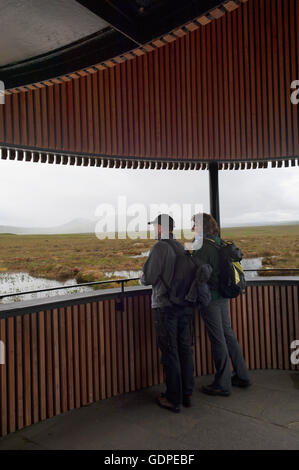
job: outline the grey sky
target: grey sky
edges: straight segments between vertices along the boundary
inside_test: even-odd
[[[75,218],[94,218],[97,206],[102,203],[117,204],[117,196],[127,196],[128,205],[135,203],[150,204],[156,203],[203,204],[204,211],[209,211],[209,188],[207,171],[134,170],[63,166],[26,162],[13,162],[0,160],[0,225],[11,225],[29,227],[48,227],[63,224]],[[299,220],[299,167],[240,171],[220,171],[221,221],[223,225],[237,225],[241,223],[257,223],[277,221],[290,221]]]

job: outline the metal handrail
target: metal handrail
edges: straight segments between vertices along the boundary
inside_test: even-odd
[[[124,283],[129,283],[127,282],[133,281],[140,280],[140,278],[129,278],[127,279],[121,279],[100,281],[96,281],[85,283],[68,286],[62,286],[37,290],[6,294],[0,296],[0,300],[4,298],[35,293],[52,291],[57,290],[82,287],[86,286],[113,283],[121,283],[121,292],[124,293]],[[244,269],[244,272],[261,272],[282,271],[290,271],[299,272],[299,268],[272,268],[262,269],[256,268],[258,269]]]
[[[100,281],[96,281],[85,283],[68,286],[62,286],[49,288],[30,291],[26,291],[22,292],[0,295],[0,299],[13,296],[30,294],[34,293],[45,292],[49,291],[65,289],[82,287],[86,286],[102,284],[115,283],[120,283],[121,285],[121,292],[124,292],[124,283],[136,280],[138,280],[141,278],[131,278],[127,279],[120,279],[112,280]]]

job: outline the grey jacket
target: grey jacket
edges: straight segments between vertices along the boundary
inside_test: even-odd
[[[173,278],[176,255],[171,247],[166,243],[159,241],[151,248],[148,258],[143,267],[143,274],[140,281],[142,285],[152,285],[152,308],[161,308],[167,306],[172,306],[168,299],[167,289],[160,278],[161,274],[167,285],[170,285]],[[184,250],[184,248],[178,241],[174,240],[174,241],[180,248]]]

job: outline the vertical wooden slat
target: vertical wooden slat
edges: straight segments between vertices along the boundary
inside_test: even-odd
[[[67,397],[68,409],[73,409],[75,405],[74,404],[74,360],[73,337],[73,322],[72,309],[70,305],[66,309],[66,351],[67,355],[66,359],[67,375]]]
[[[61,94],[61,146],[63,150],[67,150],[70,148],[69,135],[69,130],[68,126],[69,122],[68,117],[68,93],[67,82],[63,82],[60,86]],[[72,117],[72,126],[73,124],[73,115]],[[71,104],[71,108],[70,108],[72,111],[72,103],[69,104]]]
[[[183,144],[182,131],[182,101],[181,92],[182,88],[181,81],[181,77],[180,54],[180,50],[181,44],[180,40],[177,40],[175,46],[175,54],[176,52],[175,61],[176,67],[175,71],[176,85],[176,105],[177,127],[177,157],[182,157],[183,153],[183,149],[182,142]],[[157,148],[157,153],[159,150]],[[157,79],[157,77],[154,78]]]
[[[20,94],[16,93],[12,95],[12,99],[13,117],[13,137],[14,135],[13,142],[16,144],[20,144],[20,115],[19,98]]]
[[[134,124],[133,109],[133,95],[132,74],[132,61],[127,61],[126,63],[127,79],[127,91],[128,113],[128,118],[129,140],[129,153],[130,155],[134,155],[134,128],[135,122]]]
[[[87,148],[89,153],[93,153],[94,151],[94,142],[95,138],[94,133],[94,125],[93,121],[94,115],[93,103],[92,90],[92,77],[93,76],[89,75],[86,78],[86,92],[87,114]]]
[[[8,402],[7,406],[8,416],[8,428],[9,432],[14,432],[16,429],[16,400],[15,389],[16,385],[15,372],[15,358],[16,354],[15,349],[15,332],[14,317],[6,319],[7,331],[7,344],[6,348],[7,356],[5,359],[5,366],[0,364],[0,375],[1,373],[1,369],[6,367],[7,371],[7,392]],[[4,341],[1,336],[0,333],[0,340]]]
[[[106,132],[105,130],[106,142],[106,153],[108,154],[112,154],[112,135],[111,128],[112,130],[111,117],[111,109],[110,90],[110,86],[111,86],[109,78],[110,78],[109,72],[110,71],[106,69],[103,76],[104,82],[104,89],[105,109],[105,113],[104,117],[105,121],[105,126]]]
[[[49,148],[54,149],[56,144],[55,143],[55,131],[56,125],[55,120],[54,99],[54,90],[53,86],[48,86],[47,89],[47,93],[48,115],[48,122],[49,138],[48,143],[49,141]],[[76,110],[75,113],[77,112],[78,116],[77,120],[78,119],[80,119],[80,111]]]
[[[272,45],[272,59],[273,69],[271,72],[273,75],[273,84],[274,106],[274,121],[275,143],[275,155],[281,155],[281,140],[280,117],[280,113],[278,112],[279,106],[279,83],[280,73],[279,68],[278,45],[278,36],[279,36],[277,28],[277,0],[271,0],[271,15],[272,29],[271,33]]]
[[[128,127],[129,123],[128,116],[128,102],[127,98],[128,92],[126,66],[125,62],[120,65],[121,86],[122,106],[123,111],[121,117],[122,121],[123,137],[123,152],[126,156],[129,154],[129,131]]]
[[[261,23],[261,13],[262,5],[258,2],[254,1],[254,23],[253,28],[255,41],[254,42],[255,69],[255,85],[254,92],[256,96],[256,151],[257,157],[263,157],[264,155],[263,141],[264,141],[263,125],[262,94],[262,87],[261,64],[261,44],[260,31],[262,30]]]
[[[91,317],[92,339],[92,353],[93,375],[93,391],[94,401],[98,401],[100,398],[100,391],[99,387],[100,383],[99,374],[99,357],[98,334],[98,318],[97,303],[92,301],[91,308]]]
[[[130,390],[130,378],[129,373],[130,369],[129,362],[129,332],[128,327],[129,329],[128,320],[128,314],[127,299],[122,300],[124,301],[123,307],[124,309],[123,313],[121,317],[122,323],[122,331],[123,335],[122,342],[123,350],[122,348],[123,362],[123,369],[124,391],[127,392]]]
[[[138,75],[137,86],[138,104],[139,130],[139,135],[140,149],[138,153],[141,157],[145,155],[145,118],[144,113],[145,115],[144,98],[144,79],[143,75],[144,71],[144,56],[141,56],[136,59],[137,75]]]
[[[299,15],[298,0],[290,0],[289,4],[290,6],[289,20],[290,22],[290,46],[291,68],[291,82],[297,80],[299,75],[299,67],[298,52],[298,46],[296,50],[296,27],[297,29],[297,44],[299,44],[299,34],[298,27]],[[298,105],[296,106],[292,105],[292,110],[293,136],[293,155],[299,155],[299,132],[296,131],[299,129],[299,120]]]
[[[87,302],[86,307],[86,343],[87,357],[86,355],[87,363],[87,397],[88,403],[94,402],[93,393],[93,351],[92,345],[91,312],[91,304]]]
[[[104,311],[104,302],[98,302],[98,328],[99,350],[99,362],[100,384],[100,398],[103,399],[107,397],[106,392],[106,366],[105,359],[106,361],[105,346],[105,334]]]
[[[138,92],[138,83],[137,62],[138,59],[132,61],[132,84],[133,90],[132,94],[133,98],[133,123],[134,123],[132,131],[133,131],[133,142],[134,146],[133,155],[137,156],[140,155],[140,141],[141,137],[140,132],[140,106]]]
[[[140,315],[138,305],[138,298],[134,297],[133,300],[133,307],[134,329],[134,343],[135,365],[135,374],[136,388],[138,391],[141,387],[142,382],[141,381],[141,356],[140,333]]]
[[[265,16],[267,15],[265,22],[266,38],[267,60],[267,84],[268,86],[266,91],[267,95],[268,103],[268,111],[269,135],[269,155],[275,156],[275,139],[274,116],[275,112],[274,103],[274,88],[273,79],[272,56],[272,42],[271,19],[269,16],[269,12],[271,9],[272,0],[265,0]],[[265,94],[264,97],[265,100]]]
[[[277,37],[278,43],[278,70],[280,71],[279,76],[279,85],[280,89],[279,93],[280,125],[281,147],[280,152],[281,155],[288,155],[287,148],[286,125],[286,111],[290,101],[289,98],[289,91],[287,90],[289,87],[289,82],[286,87],[285,78],[286,69],[285,64],[285,56],[289,56],[289,48],[287,49],[284,42],[283,23],[283,10],[282,3],[286,4],[285,0],[277,0],[277,21],[278,33]],[[288,105],[286,102],[286,93],[288,96]],[[288,50],[288,55],[284,52]],[[284,69],[284,73],[280,72]]]
[[[198,154],[198,123],[197,100],[197,86],[196,63],[198,61],[193,58],[196,57],[196,33],[192,31],[190,39],[190,52],[191,58],[190,56],[191,78],[191,110],[192,108],[191,116],[192,136],[193,141],[192,152],[192,158],[196,157]]]
[[[80,117],[81,131],[82,147],[82,151],[86,153],[88,152],[88,134],[87,111],[87,77],[82,75],[79,79],[80,89]]]
[[[117,154],[120,155],[124,153],[123,148],[123,126],[122,117],[124,113],[122,106],[122,97],[121,92],[122,94],[121,81],[121,67],[119,64],[115,69],[115,82],[116,94],[115,98],[116,102],[116,136],[117,150]]]
[[[72,308],[73,324],[73,343],[74,377],[74,387],[75,407],[78,408],[81,406],[81,400],[80,377],[80,360],[79,337],[80,339],[79,332],[79,315],[78,306],[74,305]]]
[[[170,48],[168,44],[167,44],[164,49],[165,76],[165,116],[166,134],[165,139],[166,143],[166,147],[165,151],[167,156],[172,156],[172,128],[171,123],[172,119],[171,110],[171,101],[172,99],[171,94],[170,71]],[[144,59],[146,59],[146,55]],[[146,102],[145,105],[146,108]]]
[[[60,414],[61,408],[61,395],[60,397],[61,392],[60,373],[59,340],[59,332],[58,313],[58,309],[54,308],[51,312],[52,316],[52,330],[53,352],[53,368],[54,402],[54,415]]]
[[[68,402],[67,379],[67,359],[66,336],[66,329],[65,308],[58,308],[58,322],[59,344],[59,361],[60,383],[61,410],[62,414],[67,411],[68,407]]]
[[[252,293],[252,291],[253,287],[249,286],[246,291],[247,302],[248,322],[249,345],[249,358],[250,356],[249,365],[250,369],[255,369],[256,367],[255,355],[254,340],[254,331],[253,314]]]
[[[106,389],[106,395],[109,399],[112,395],[112,371],[111,348],[111,332],[110,319],[109,302],[104,300],[104,311],[105,345],[105,367]]]
[[[93,125],[94,145],[94,152],[97,154],[101,153],[100,152],[100,134],[99,111],[99,105],[100,107],[99,98],[98,77],[98,73],[93,73],[92,76],[91,80],[92,80],[91,86],[92,94],[92,106],[91,125]]]
[[[55,132],[56,138],[55,147],[56,149],[60,149],[62,148],[61,127],[61,97],[60,90],[61,92],[60,85],[58,84],[54,84],[53,87],[54,98],[55,126]]]
[[[122,317],[124,312],[120,311],[116,311],[116,334],[115,338],[116,342],[117,358],[117,366],[116,364],[117,372],[117,393],[122,394],[124,391],[124,371],[126,367],[124,355],[124,348],[123,344],[125,341],[122,325]]]
[[[28,314],[22,318],[23,322],[22,326],[23,332],[23,370],[24,392],[24,422],[25,426],[29,426],[32,422],[31,407],[31,363],[30,343],[31,339],[30,330],[30,315]]]
[[[106,125],[105,102],[105,92],[104,71],[102,70],[98,72],[98,77],[99,99],[99,122],[100,130],[99,128],[100,138],[100,152],[102,153],[106,153],[107,151],[106,132]]]
[[[6,364],[0,364],[0,435],[4,436],[8,433],[7,410],[7,368]],[[2,319],[0,321],[0,339],[5,346],[6,344],[6,320]],[[6,346],[5,347],[5,356],[7,356],[6,351]],[[4,359],[7,360],[7,357]]]
[[[241,90],[240,77],[240,73],[242,76],[243,70],[240,71],[240,62],[239,58],[238,47],[233,47],[233,70],[234,72],[233,77],[234,99],[234,111],[235,133],[235,152],[237,156],[241,154],[241,120],[242,118],[240,114],[240,97]],[[231,12],[232,30],[232,44],[238,44],[239,39],[238,34],[238,11]],[[217,122],[215,126],[220,126]]]
[[[110,93],[110,97],[111,115],[111,130],[112,144],[111,151],[114,156],[118,153],[117,146],[117,137],[116,116],[116,97],[115,92],[116,94],[115,79],[115,69],[116,67],[109,68]]]
[[[129,335],[128,339],[129,351],[129,372],[130,384],[130,388],[131,392],[136,390],[135,369],[135,365],[134,342],[134,324],[133,311],[132,300],[134,300],[130,297],[126,299],[126,306],[128,314],[128,331]]]
[[[22,323],[22,317],[16,317],[15,324],[15,330],[16,358],[16,404],[17,418],[16,420],[17,428],[20,429],[24,426],[24,399],[23,376],[23,346]]]
[[[34,90],[33,93],[33,101],[35,120],[36,140],[36,146],[38,147],[42,147],[43,143],[42,134],[42,123],[41,102],[41,95],[39,87],[38,89]]]
[[[146,354],[147,336],[145,327],[144,310],[143,296],[140,296],[139,299],[138,306],[140,322],[140,338],[141,360],[141,383],[143,388],[147,386],[147,369]]]
[[[218,58],[216,50],[215,53],[212,53],[211,68],[212,77],[213,77],[211,86],[212,90],[212,116],[211,123],[212,121],[213,134],[211,138],[214,144],[213,155],[214,158],[219,158],[219,127],[220,129],[219,120],[219,99],[218,101],[219,87],[220,85],[218,75]],[[211,25],[211,38],[215,38],[215,44],[217,39],[216,23],[214,20]]]
[[[153,381],[153,366],[152,349],[152,345],[151,316],[151,312],[150,301],[149,296],[143,296],[144,304],[145,327],[146,337],[146,356],[147,378],[147,384],[148,386],[152,386],[154,382]]]
[[[255,51],[256,45],[255,40],[256,38],[254,33],[255,29],[255,20],[254,1],[247,3],[248,7],[249,34],[249,56],[250,72],[249,76],[251,92],[250,94],[251,98],[250,103],[251,126],[252,130],[252,158],[258,158],[257,137],[257,111],[256,104],[257,100],[256,91],[256,73],[257,69],[256,62],[256,55]]]
[[[269,286],[264,286],[263,288],[264,308],[265,332],[265,336],[266,358],[266,366],[269,370],[272,366],[271,353],[271,335],[270,318],[269,297]]]
[[[159,361],[159,355],[157,349],[157,345],[156,330],[155,323],[154,312],[151,308],[151,316],[150,320],[151,324],[151,330],[152,344],[151,342],[152,349],[152,353],[153,373],[153,378],[154,384],[160,383],[159,382],[159,366],[160,368]],[[148,302],[151,306],[151,300],[152,299],[148,298]]]
[[[116,318],[115,303],[114,299],[109,302],[110,312],[110,337],[111,359],[111,365],[112,387],[112,395],[117,395],[118,384],[117,373],[117,348],[116,341],[117,343],[116,326]]]
[[[241,301],[242,309],[241,308],[242,313],[241,318],[242,322],[243,340],[243,351],[245,360],[248,368],[249,368],[250,361],[249,348],[248,325],[248,314],[246,300],[246,296],[244,293],[241,297]]]
[[[229,87],[229,79],[228,74],[229,66],[228,61],[227,38],[227,22],[225,17],[222,23],[222,46],[221,48],[223,60],[223,72],[222,79],[223,83],[224,103],[224,124],[225,144],[225,148],[223,153],[225,158],[229,158],[230,154],[230,117],[229,112],[230,108],[229,93],[230,92]],[[203,109],[203,120],[206,113]]]
[[[50,146],[49,141],[48,118],[48,114],[47,91],[47,87],[42,87],[40,93],[41,112],[42,132],[42,142],[41,146],[43,146],[47,148]],[[72,110],[71,108],[68,108],[71,116]],[[21,96],[22,98],[22,93]]]
[[[271,349],[272,363],[271,361],[272,368],[277,368],[277,352],[276,331],[275,310],[275,295],[274,288],[273,286],[269,286],[269,302],[270,314],[271,336]]]
[[[228,61],[228,78],[229,100],[229,118],[230,140],[229,150],[228,148],[230,158],[234,158],[236,155],[236,124],[235,109],[234,105],[235,101],[235,92],[237,92],[237,84],[234,83],[234,68],[237,68],[237,64],[233,64],[233,49],[232,26],[232,22],[231,15],[227,15],[226,18],[227,27],[226,34],[227,47]]]
[[[86,342],[86,317],[85,304],[79,306],[79,347],[80,369],[80,383],[81,405],[88,405],[87,390],[87,365]]]
[[[264,369],[266,368],[266,359],[265,338],[264,317],[264,286],[258,286],[257,288],[258,306],[258,311],[257,309],[259,326],[258,329],[259,336],[260,352],[261,368]]]
[[[45,420],[47,417],[47,412],[46,389],[46,382],[47,378],[46,373],[46,361],[45,324],[45,313],[46,312],[42,311],[37,313],[38,329],[38,376],[39,398],[39,411],[41,420]]]
[[[287,297],[286,286],[281,286],[281,314],[282,320],[281,324],[282,328],[283,350],[283,368],[287,370],[289,368],[290,364],[289,355],[290,357],[290,345],[291,341],[290,341],[288,328],[287,309]]]
[[[13,124],[12,103],[12,95],[6,95],[5,98],[4,112],[5,114],[5,141],[9,143],[12,143],[14,139],[13,138]],[[0,105],[0,106],[4,106],[2,105]]]
[[[283,369],[283,346],[282,327],[281,314],[282,316],[281,309],[281,302],[280,287],[275,285],[274,289],[275,303],[276,325],[276,334],[277,356],[277,365],[278,369]]]
[[[35,313],[30,314],[31,338],[31,371],[32,391],[31,395],[32,403],[32,422],[35,423],[39,422],[40,418],[40,412],[39,414],[40,404],[40,400],[38,382],[38,350],[37,327],[37,314]]]

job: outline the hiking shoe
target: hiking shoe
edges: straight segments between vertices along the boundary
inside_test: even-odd
[[[192,406],[191,400],[192,396],[190,395],[187,395],[183,396],[183,401],[182,399],[183,406],[188,408]]]
[[[181,409],[180,410],[180,406],[177,406],[170,402],[168,400],[165,395],[166,394],[161,393],[156,399],[156,401],[159,406],[175,413],[180,413]]]
[[[216,396],[222,396],[226,397],[230,396],[230,392],[219,388],[217,388],[211,385],[207,385],[209,386],[202,386],[200,390],[202,392],[209,395]]]
[[[236,386],[242,388],[247,388],[251,386],[252,384],[252,382],[241,379],[236,375],[234,375],[231,381],[233,386]]]

